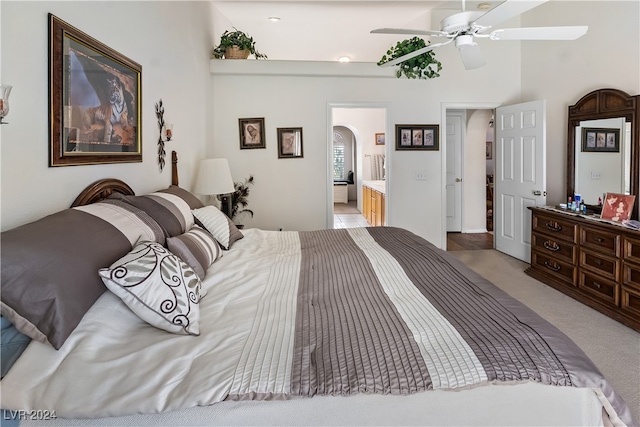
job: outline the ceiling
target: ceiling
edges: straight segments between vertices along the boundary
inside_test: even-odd
[[[387,49],[399,41],[407,37],[395,35],[369,34],[372,29],[386,27],[420,29],[439,29],[439,20],[461,10],[463,0],[367,1],[362,0],[350,1],[332,0],[328,1],[290,0],[272,1],[212,0],[214,29],[217,33],[215,43],[219,43],[219,36],[226,30],[238,29],[253,37],[256,42],[256,49],[274,60],[335,61],[346,55],[353,62],[378,62]],[[499,5],[504,0],[486,0],[482,1],[465,1],[465,10],[477,10],[480,3],[488,4],[489,9]],[[278,22],[269,21],[268,17],[280,17]]]

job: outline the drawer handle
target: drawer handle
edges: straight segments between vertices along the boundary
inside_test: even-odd
[[[547,261],[545,261],[544,264],[548,269],[555,271],[560,271],[561,267],[558,264],[554,263],[552,264]]]
[[[604,239],[600,237],[596,237],[595,240],[599,243],[603,243],[604,241]]]
[[[602,285],[596,282],[593,282],[593,284],[597,289],[601,289]]]
[[[546,225],[547,228],[552,231],[557,232],[561,231],[562,230],[562,226],[560,224],[556,223],[547,222]]]
[[[596,265],[600,266],[602,265],[602,261],[599,259],[595,259],[594,262]]]
[[[547,250],[554,251],[554,252],[560,250],[560,248],[557,243],[549,240],[546,240],[543,245]]]

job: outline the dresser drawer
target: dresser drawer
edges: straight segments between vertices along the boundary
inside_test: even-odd
[[[581,246],[590,248],[602,254],[608,254],[616,257],[620,255],[620,235],[615,233],[600,229],[594,229],[587,227],[581,227],[580,232],[580,242]]]
[[[621,304],[620,304],[622,311],[626,313],[629,316],[636,319],[638,321],[640,321],[640,288],[631,288],[626,286],[622,286],[621,299]]]
[[[561,261],[552,254],[542,253],[534,249],[531,254],[531,263],[532,267],[550,274],[564,282],[568,285],[574,286],[576,271],[577,269],[574,265]]]
[[[556,239],[577,243],[577,232],[578,228],[577,224],[569,220],[557,216],[547,215],[539,213],[534,213],[532,221],[532,231],[541,233],[552,236]]]
[[[574,244],[558,239],[552,238],[552,237],[534,233],[532,236],[532,248],[537,249],[541,252],[546,253],[550,256],[553,256],[573,264],[576,260],[576,254],[577,248]]]
[[[614,281],[618,280],[620,272],[621,264],[618,259],[613,259],[594,253],[581,249],[579,257],[580,258],[579,263],[580,267],[591,271],[596,274],[607,278]]]
[[[640,240],[636,240],[625,236],[623,246],[624,253],[623,255],[625,260],[634,262],[640,265]]]
[[[579,273],[578,287],[593,298],[605,303],[617,306],[619,303],[620,287],[617,283],[609,281],[603,278],[581,270]]]

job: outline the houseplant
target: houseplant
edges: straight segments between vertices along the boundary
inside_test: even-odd
[[[239,218],[244,214],[249,214],[252,218],[254,214],[252,210],[246,208],[248,205],[248,198],[250,191],[249,186],[254,184],[254,177],[251,175],[243,181],[245,182],[237,182],[233,184],[235,189],[231,196],[230,200],[231,206],[231,219],[239,228],[243,228],[238,223]],[[217,198],[221,200],[222,195]]]
[[[399,79],[403,74],[410,79],[428,79],[441,76],[439,73],[442,69],[441,62],[436,59],[434,51],[429,51],[397,64],[398,69],[396,75]],[[429,43],[418,37],[414,37],[396,43],[396,45],[390,48],[377,64],[381,65],[412,52],[422,48],[427,47]]]
[[[246,59],[250,54],[254,55],[256,59],[267,59],[267,56],[257,51],[255,47],[255,41],[245,33],[234,28],[235,31],[226,31],[221,35],[220,42],[212,51],[212,57],[218,59],[222,58],[231,59]]]

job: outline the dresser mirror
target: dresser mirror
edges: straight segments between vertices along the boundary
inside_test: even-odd
[[[568,109],[567,166],[567,197],[572,197],[576,193],[580,194],[590,211],[599,212],[597,205],[600,196],[607,192],[629,194],[638,196],[640,189],[638,170],[640,159],[640,111],[640,96],[631,96],[622,91],[614,89],[600,89],[587,94]],[[632,218],[637,219],[640,200],[636,199]]]

